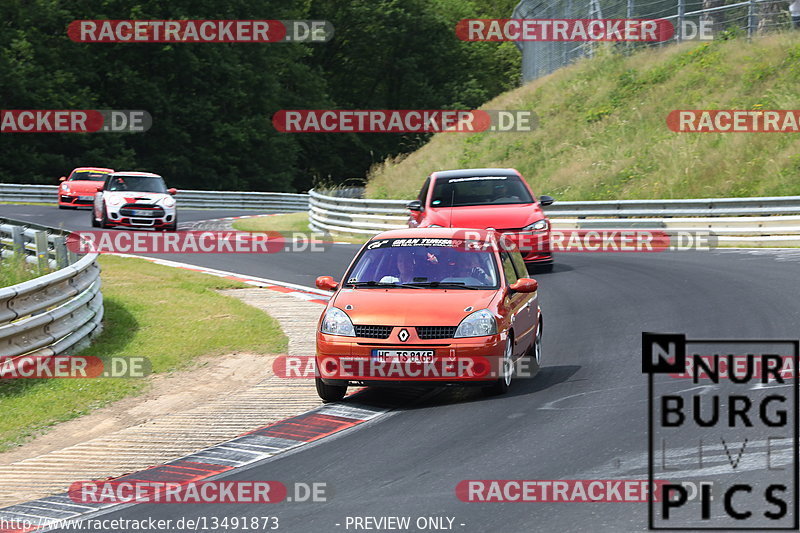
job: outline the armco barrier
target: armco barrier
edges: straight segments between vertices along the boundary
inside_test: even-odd
[[[0,218],[0,260],[18,253],[24,254],[26,263],[38,265],[40,271],[51,269],[62,268],[77,261],[77,256],[66,247],[66,240],[69,232],[25,222],[16,221]]]
[[[784,197],[728,198],[672,200],[565,201],[544,208],[555,229],[646,228],[659,228],[671,233],[685,231],[708,230],[717,235],[719,244],[727,246],[758,246],[779,247],[800,245],[800,196]],[[314,230],[364,235],[372,235],[384,230],[407,227],[408,211],[405,207],[407,200],[372,200],[336,197],[310,190],[309,223]]]
[[[308,207],[308,195],[287,193],[188,190],[180,189],[176,196],[179,208],[256,209],[277,212],[293,212],[306,211]],[[57,185],[32,185],[6,184],[0,183],[0,202],[15,202],[56,204]]]
[[[101,290],[100,269],[97,263],[97,254],[88,254],[79,258],[75,255],[65,256],[76,261],[56,271],[23,283],[0,289],[0,358],[13,358],[24,355],[48,356],[60,354],[80,347],[101,330],[101,323],[103,315],[103,300]],[[16,236],[31,229],[19,226],[24,223],[16,223],[21,231],[13,231]],[[3,257],[7,259],[9,251],[3,243]],[[52,229],[55,235],[63,237],[60,231]],[[45,233],[40,227],[34,231]],[[12,225],[6,220],[4,226]]]

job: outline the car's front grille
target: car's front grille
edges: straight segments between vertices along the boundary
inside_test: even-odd
[[[144,216],[153,217],[163,217],[165,213],[163,208],[160,206],[152,204],[140,204],[130,203],[122,206],[119,213],[123,216],[135,216],[140,217]]]
[[[418,326],[416,329],[418,337],[423,340],[452,338],[457,330],[457,326]]]
[[[387,339],[392,332],[393,326],[369,325],[355,325],[354,328],[356,337],[383,339]]]

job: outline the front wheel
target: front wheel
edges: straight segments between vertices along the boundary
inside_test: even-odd
[[[514,372],[513,349],[513,338],[509,334],[506,344],[502,360],[501,375],[499,379],[492,385],[483,389],[485,395],[493,396],[505,394],[509,390]]]
[[[112,228],[112,224],[108,223],[108,219],[105,205],[103,205],[102,210],[102,214],[100,223],[100,227],[104,229]]]
[[[317,377],[315,380],[316,389],[320,397],[324,403],[335,402],[341,400],[345,395],[347,391],[347,386],[328,385],[323,382],[321,378]]]

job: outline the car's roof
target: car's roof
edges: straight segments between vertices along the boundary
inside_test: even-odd
[[[116,176],[120,175],[127,176],[150,177],[155,177],[159,178],[163,177],[154,173],[145,172],[127,171],[115,171],[111,176]]]
[[[519,176],[518,172],[512,168],[475,168],[471,169],[462,169],[439,171],[433,172],[432,175],[437,178],[450,178],[473,177],[506,176]]]
[[[390,230],[381,233],[373,237],[371,240],[406,238],[459,238],[463,239],[467,236],[472,239],[478,239],[485,240],[490,234],[496,239],[496,232],[491,230],[471,228],[429,228],[409,228]],[[465,232],[470,232],[466,236]]]
[[[110,168],[98,167],[75,167],[72,172],[81,171],[88,171],[105,172],[112,173],[115,171],[114,170]]]

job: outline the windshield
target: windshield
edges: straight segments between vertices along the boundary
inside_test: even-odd
[[[104,181],[108,174],[108,172],[88,171],[78,171],[72,173],[68,181]]]
[[[461,247],[452,246],[455,241],[448,239],[419,239],[388,239],[373,241],[366,247],[346,277],[346,286],[357,287],[403,287],[464,288],[498,288],[498,276],[493,252],[484,250],[476,251],[466,251]]]
[[[521,204],[533,203],[533,199],[527,189],[518,176],[487,176],[481,177],[437,178],[431,200],[431,207],[451,207],[485,205]]]
[[[158,193],[166,193],[167,191],[163,179],[159,177],[133,176],[116,176],[111,179],[107,190],[112,191],[128,191]]]

